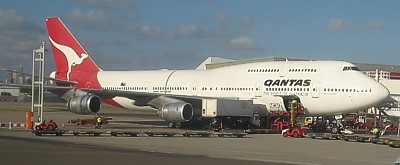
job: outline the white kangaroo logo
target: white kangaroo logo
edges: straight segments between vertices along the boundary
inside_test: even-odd
[[[71,80],[69,79],[69,75],[73,66],[79,65],[83,62],[84,58],[85,60],[88,56],[89,55],[82,53],[80,58],[77,53],[70,47],[62,45],[59,44],[52,40],[52,39],[49,35],[49,38],[52,44],[63,53],[66,58],[68,63],[67,80]]]

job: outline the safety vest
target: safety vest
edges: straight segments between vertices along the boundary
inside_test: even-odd
[[[102,122],[102,117],[98,117],[97,120],[97,122],[100,122],[98,123]]]
[[[375,134],[379,132],[379,129],[377,128],[375,128],[371,131]]]

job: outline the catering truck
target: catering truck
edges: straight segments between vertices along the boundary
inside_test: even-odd
[[[238,100],[216,99],[202,99],[202,118],[210,120],[210,126],[215,129],[230,128],[238,128],[243,129],[251,127],[260,127],[261,122],[260,113],[262,113],[255,103],[254,105],[252,100]]]

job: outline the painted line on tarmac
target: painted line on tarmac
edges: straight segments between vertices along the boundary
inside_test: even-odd
[[[264,159],[266,160],[262,159],[256,159],[240,158],[236,158],[239,160],[255,161],[269,162],[272,163],[283,163],[287,164],[302,165],[320,165],[322,164],[308,163],[294,162],[288,161],[284,161],[272,160]]]
[[[325,159],[335,160],[339,160],[348,162],[349,161],[361,162],[368,163],[374,162],[374,164],[392,164],[393,162],[378,161],[374,160],[364,160],[359,158],[351,159],[335,158],[327,158]]]
[[[298,165],[319,165],[321,164],[307,163],[294,162],[288,161],[280,161],[276,160],[262,159],[242,158],[237,158],[235,159],[241,160],[258,161],[266,162],[277,163],[293,164]],[[225,152],[238,153],[244,153],[248,154],[269,155],[278,155],[280,154],[272,153],[265,153],[246,151],[238,151],[230,150],[214,149],[210,149],[208,150],[217,151]]]
[[[231,150],[215,149],[209,149],[207,150],[217,151],[224,152],[239,153],[253,154],[264,155],[279,155],[275,153],[264,153],[266,152],[262,153],[258,152],[246,151],[237,151]]]

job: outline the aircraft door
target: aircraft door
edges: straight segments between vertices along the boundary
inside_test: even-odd
[[[291,63],[288,61],[286,61],[282,67],[281,69],[280,67],[279,73],[280,78],[281,77],[285,77],[287,73]]]
[[[261,97],[262,95],[262,87],[260,82],[257,82],[255,85],[255,97]]]
[[[319,98],[320,94],[320,89],[319,91],[320,85],[320,83],[313,83],[312,85],[312,89],[310,90],[312,90],[311,94],[312,92],[312,97],[315,98]]]
[[[145,89],[147,92],[151,92],[150,85],[150,83],[149,82],[145,82],[144,87],[145,85]]]
[[[191,88],[192,94],[193,95],[198,95],[198,82],[194,82],[192,85],[192,90]]]

